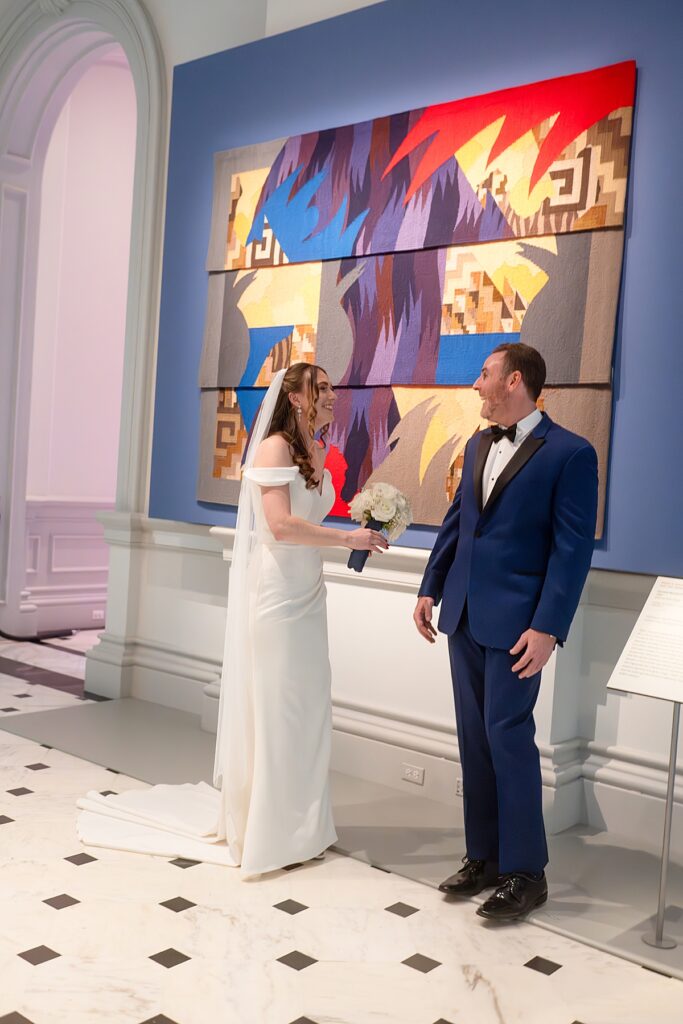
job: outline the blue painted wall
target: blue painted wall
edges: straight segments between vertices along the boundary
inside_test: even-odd
[[[150,516],[200,523],[234,525],[234,511],[195,501],[198,466],[199,391],[196,385],[207,293],[206,254],[210,224],[214,151],[361,120],[420,106],[589,69],[632,58],[638,62],[638,80],[625,258],[614,366],[614,416],[605,537],[597,545],[593,565],[600,568],[683,576],[683,410],[683,318],[678,300],[683,292],[683,241],[682,206],[683,136],[680,113],[683,96],[683,4],[669,0],[575,0],[571,5],[524,0],[473,5],[453,0],[391,0],[373,7],[176,67],[174,80],[150,506]],[[414,546],[431,547],[435,529],[411,529],[401,541]]]

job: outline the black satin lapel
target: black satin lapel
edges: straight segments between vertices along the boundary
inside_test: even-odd
[[[517,450],[505,467],[496,481],[485,507],[487,512],[505,487],[517,474],[535,453],[545,442],[545,437],[535,437],[530,433]]]
[[[483,506],[483,474],[486,461],[488,454],[493,442],[493,434],[482,433],[479,440],[479,444],[476,455],[474,469],[474,483],[478,509],[481,513]]]

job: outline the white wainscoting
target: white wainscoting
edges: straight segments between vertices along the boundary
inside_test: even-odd
[[[334,715],[333,768],[443,802],[453,802],[459,770],[451,685],[445,637],[431,648],[416,633],[411,614],[428,553],[412,549],[395,548],[373,559],[360,576],[346,570],[347,551],[330,549],[325,555]],[[661,834],[671,719],[670,704],[606,691],[605,683],[653,583],[653,577],[595,571],[591,572],[569,640],[546,667],[536,713],[547,828],[554,833],[581,821],[636,838]],[[100,515],[111,550],[108,625],[99,645],[87,654],[87,689],[109,696],[132,696],[196,713],[206,730],[215,730],[232,532],[117,513]],[[672,848],[683,853],[683,795],[678,792]],[[404,762],[426,769],[422,787],[402,780]]]
[[[103,528],[96,518],[102,510],[112,510],[112,503],[74,499],[54,499],[28,498],[26,504],[27,569],[26,574],[27,599],[38,609],[38,632],[65,629],[101,628],[105,624],[109,552],[109,545],[105,542]]]

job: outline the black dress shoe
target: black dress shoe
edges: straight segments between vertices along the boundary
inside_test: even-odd
[[[520,918],[535,908],[540,906],[546,902],[548,894],[547,881],[544,872],[539,879],[523,873],[513,873],[508,875],[503,883],[477,910],[478,915],[490,920],[506,921]]]
[[[483,889],[499,885],[501,880],[498,869],[498,865],[488,861],[465,858],[463,858],[464,866],[455,874],[449,877],[438,886],[439,890],[449,895],[467,897],[479,894]]]

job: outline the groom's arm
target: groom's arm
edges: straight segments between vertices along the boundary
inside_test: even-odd
[[[445,579],[454,559],[459,535],[459,523],[462,492],[462,481],[461,479],[452,503],[440,528],[432,551],[426,567],[422,582],[417,597],[431,597],[435,604],[439,603],[442,596]]]
[[[553,541],[543,587],[531,625],[532,629],[554,635],[561,644],[566,640],[590,566],[594,543],[598,498],[598,466],[596,453],[591,445],[587,444],[569,458],[556,485],[553,512]]]

